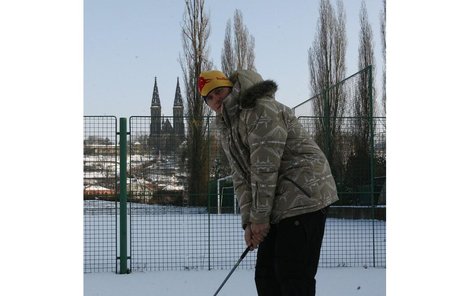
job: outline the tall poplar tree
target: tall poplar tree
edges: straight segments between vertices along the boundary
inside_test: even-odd
[[[331,165],[333,173],[336,178],[342,169],[341,143],[340,139],[341,135],[341,128],[343,122],[341,118],[344,114],[346,106],[346,95],[342,85],[332,88],[331,87],[345,78],[346,69],[345,58],[347,41],[345,25],[346,19],[342,0],[337,0],[337,10],[336,12],[329,0],[320,0],[319,15],[316,34],[312,45],[309,49],[308,55],[310,74],[310,81],[311,91],[313,96],[317,95],[317,99],[312,101],[313,115],[321,117],[315,123],[315,139],[322,148],[326,155]]]
[[[255,65],[255,55],[254,51],[255,45],[255,38],[251,35],[250,35],[247,27],[243,21],[243,16],[241,11],[237,9],[234,14],[233,21],[233,27],[234,35],[232,40],[231,19],[227,21],[225,37],[224,42],[224,46],[221,57],[222,70],[226,75],[230,75],[233,71],[243,69],[252,70],[256,70]]]
[[[188,187],[190,202],[198,204],[206,204],[209,177],[208,162],[207,120],[206,116],[209,112],[198,92],[197,87],[197,80],[201,71],[207,70],[212,68],[212,63],[209,59],[208,40],[210,33],[210,20],[204,9],[205,0],[186,0],[182,26],[183,55],[179,57],[180,65],[184,74],[183,78],[187,104],[187,115],[188,133],[187,140],[188,178],[189,180]]]

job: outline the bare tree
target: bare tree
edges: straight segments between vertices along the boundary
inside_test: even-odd
[[[230,18],[227,22],[225,33],[224,44],[224,48],[223,48],[221,57],[222,61],[221,63],[222,67],[222,72],[223,72],[228,76],[232,73],[235,68],[235,59],[234,52],[232,44],[231,23],[231,22]]]
[[[316,140],[323,149],[332,167],[333,173],[338,174],[341,169],[342,160],[339,154],[340,148],[340,138],[342,122],[341,117],[344,114],[346,105],[346,96],[342,85],[332,86],[345,78],[346,67],[345,62],[345,56],[347,40],[346,37],[345,22],[346,16],[344,10],[342,0],[337,1],[337,13],[336,13],[329,0],[321,0],[319,17],[317,25],[317,31],[313,43],[308,52],[310,75],[310,83],[312,95],[317,95],[318,99],[312,101],[313,114],[322,118],[315,122],[316,136]]]
[[[375,96],[375,89],[371,83],[374,76],[374,63],[373,36],[371,25],[369,24],[366,6],[362,0],[359,18],[360,18],[359,46],[358,51],[358,66],[360,70],[365,69],[359,74],[353,99],[353,110],[355,119],[355,127],[353,137],[353,151],[349,157],[346,175],[346,182],[347,186],[359,191],[358,186],[371,184],[371,162],[373,158],[371,148],[372,140],[371,135],[374,130],[374,114],[376,109]]]
[[[222,70],[226,75],[230,75],[234,71],[240,69],[256,70],[254,63],[255,63],[255,55],[254,51],[255,43],[255,38],[249,34],[249,32],[246,26],[243,22],[243,16],[240,10],[237,9],[234,14],[234,22],[233,26],[234,30],[233,42],[232,44],[231,23],[230,19],[227,23],[224,43],[224,47],[222,51]]]
[[[208,184],[208,143],[206,129],[206,119],[205,115],[209,115],[209,110],[205,105],[197,90],[197,79],[202,71],[212,68],[212,62],[208,59],[209,53],[207,42],[210,34],[210,27],[209,18],[204,9],[205,0],[186,0],[182,26],[183,56],[180,55],[179,60],[180,65],[184,74],[183,80],[186,93],[188,133],[187,142],[188,152],[187,150],[189,180],[188,189],[190,193],[196,195],[196,203],[200,204],[205,202],[207,196]]]
[[[357,90],[354,102],[354,112],[356,117],[367,117],[375,115],[376,109],[375,89],[373,85],[369,85],[369,79],[374,78],[374,67],[372,67],[370,71],[365,71],[361,73],[357,86]],[[375,64],[373,42],[373,34],[371,26],[368,20],[367,8],[364,1],[362,1],[360,12],[360,25],[359,42],[358,65],[359,69],[363,69],[367,67]],[[366,143],[368,140],[368,136],[370,133],[369,126],[362,121],[360,128],[361,137]]]
[[[382,91],[382,104],[384,116],[386,113],[386,0],[383,0],[383,10],[380,17],[381,31],[382,50],[383,60],[383,73],[382,80],[383,78]]]
[[[235,33],[232,39],[232,24],[231,19],[228,20],[226,26],[224,42],[224,46],[222,50],[221,58],[222,72],[229,76],[236,70],[241,69],[256,70],[254,63],[255,63],[255,55],[254,53],[255,41],[254,37],[250,35],[248,29],[243,23],[243,17],[241,11],[237,9],[234,14],[234,21],[233,29]],[[217,167],[215,175],[225,176],[230,173],[231,169],[227,159],[223,153],[218,155],[214,163]]]

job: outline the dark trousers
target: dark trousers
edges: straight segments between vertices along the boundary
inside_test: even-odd
[[[322,210],[284,219],[277,224],[273,224],[268,235],[265,239],[259,246],[257,256],[255,275],[255,279],[258,295],[263,296],[314,296],[316,289],[316,282],[315,277],[317,270],[320,255],[320,251],[324,233],[327,209]]]

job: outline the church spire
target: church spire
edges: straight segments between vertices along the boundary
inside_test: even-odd
[[[184,109],[179,82],[179,76],[177,79],[177,84],[176,88],[175,95],[173,110],[173,123],[176,145],[177,146],[183,142],[185,136],[184,121]]]
[[[159,152],[161,148],[160,142],[161,132],[161,107],[157,83],[157,77],[155,77],[154,87],[151,108],[150,106],[151,114],[150,133],[149,144],[152,148]]]
[[[179,106],[183,106],[183,102],[180,89],[179,82],[179,77],[177,77],[177,84],[175,93],[174,106],[174,107]]]
[[[152,106],[161,106],[160,101],[158,89],[157,82],[157,77],[155,77],[154,89],[153,91],[152,102]]]

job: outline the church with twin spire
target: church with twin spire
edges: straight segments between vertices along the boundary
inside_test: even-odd
[[[184,112],[183,102],[178,77],[176,87],[173,108],[173,116],[162,116],[160,99],[158,90],[157,77],[155,77],[153,92],[150,110],[151,116],[150,128],[149,145],[156,153],[167,154],[174,153],[177,147],[179,147],[185,139]]]

